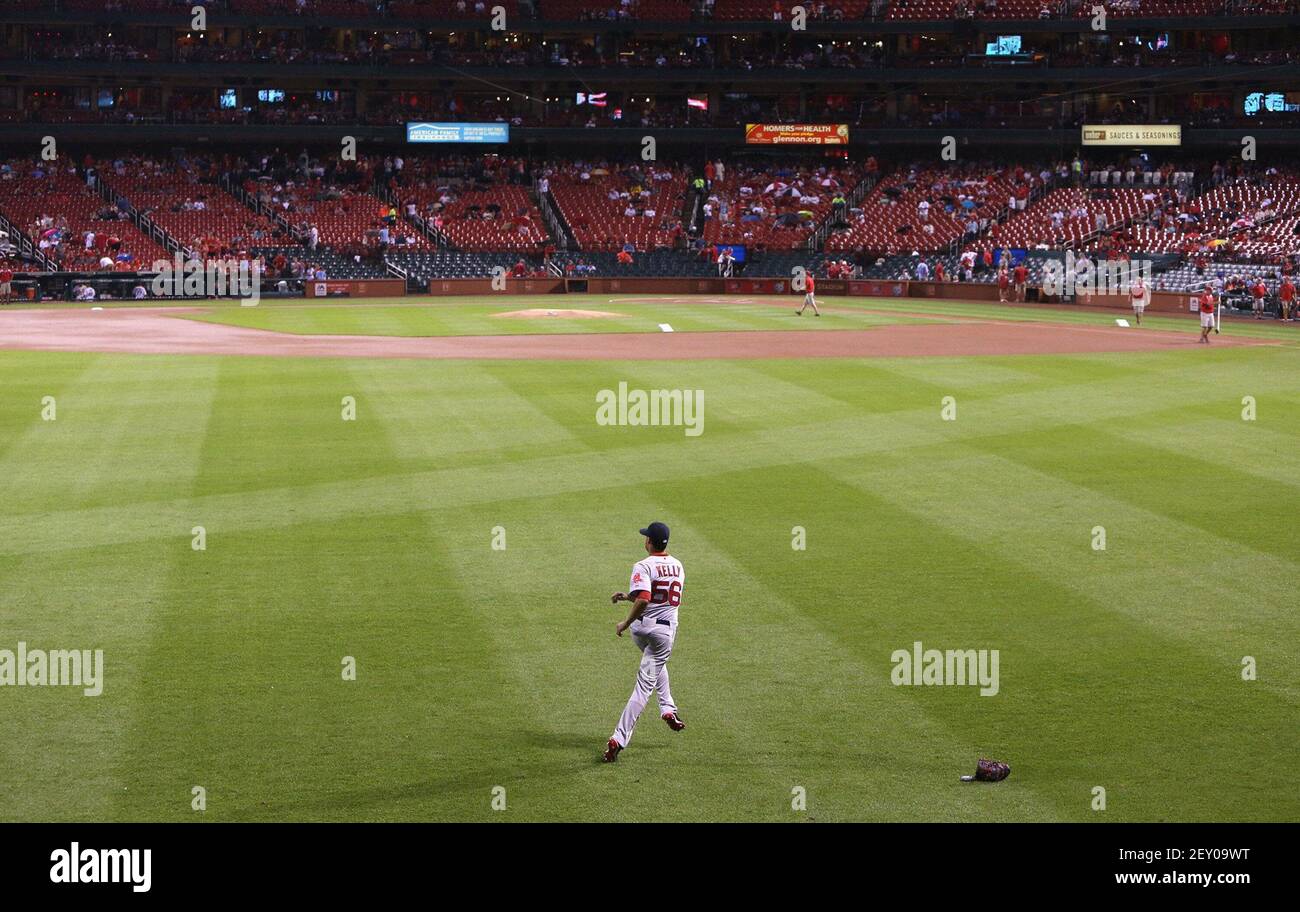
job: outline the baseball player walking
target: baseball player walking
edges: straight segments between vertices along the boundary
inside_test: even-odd
[[[796,310],[796,315],[802,315],[805,308],[811,306],[815,316],[819,317],[820,314],[815,297],[815,280],[812,274],[810,273],[805,276],[805,288],[806,292],[803,304]]]
[[[1130,287],[1131,304],[1134,312],[1136,324],[1140,326],[1142,315],[1148,302],[1147,295],[1147,291],[1140,276],[1136,276]]]
[[[1211,329],[1217,330],[1215,316],[1215,300],[1214,295],[1210,288],[1206,286],[1199,299],[1199,308],[1201,323],[1201,335],[1197,343],[1209,344],[1208,336]]]
[[[620,751],[627,747],[638,719],[652,692],[656,693],[660,716],[673,731],[681,731],[686,725],[677,716],[677,708],[671,696],[667,664],[674,644],[685,573],[681,563],[667,553],[669,527],[661,522],[654,522],[640,531],[648,557],[634,564],[628,593],[618,592],[611,597],[611,603],[626,601],[634,603],[626,619],[615,624],[618,637],[631,630],[633,641],[642,655],[634,689],[602,757],[604,762],[615,762]]]

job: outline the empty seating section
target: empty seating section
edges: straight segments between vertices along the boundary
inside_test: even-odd
[[[585,251],[615,251],[630,243],[639,251],[671,247],[673,243],[672,225],[679,221],[685,202],[687,179],[684,171],[661,168],[653,175],[599,168],[574,167],[558,170],[549,177],[551,196],[581,249]],[[634,214],[627,214],[630,206]]]
[[[1000,243],[1025,247],[1041,244],[1077,246],[1098,229],[1096,213],[1105,212],[1107,229],[1114,231],[1124,249],[1151,254],[1176,253],[1191,255],[1206,247],[1214,249],[1227,244],[1232,255],[1243,258],[1275,257],[1300,252],[1300,240],[1288,229],[1288,216],[1300,215],[1300,174],[1284,172],[1259,178],[1235,180],[1215,186],[1198,195],[1179,196],[1137,176],[1138,187],[1095,187],[1056,190],[1007,222],[994,234]]]
[[[917,256],[948,263],[950,276],[957,273],[954,255],[963,248],[1023,248],[1041,254],[1066,248],[1102,256],[1118,251],[1185,262],[1279,264],[1284,257],[1300,258],[1300,169],[1257,171],[1199,163],[1183,172],[1167,166],[1163,175],[1085,169],[1082,186],[1069,186],[1050,168],[993,167],[984,163],[887,170],[863,200],[847,208],[845,224],[830,224],[834,196],[852,197],[861,172],[846,162],[797,166],[750,159],[730,163],[698,198],[691,168],[661,164],[534,163],[497,155],[410,156],[395,169],[375,157],[346,172],[304,166],[232,171],[252,195],[288,220],[289,230],[221,188],[221,169],[200,159],[127,156],[52,168],[32,160],[0,161],[0,212],[64,270],[94,270],[108,257],[114,269],[146,268],[169,253],[129,220],[130,209],[144,213],[181,246],[212,256],[273,249],[339,277],[385,276],[385,259],[415,280],[489,275],[497,265],[535,277],[548,250],[560,268],[595,265],[599,274],[635,276],[716,276],[716,246],[744,244],[748,255],[740,275],[782,274],[787,266],[849,259],[871,275],[891,278],[914,271]],[[577,245],[549,234],[532,181],[544,177],[554,211]],[[426,220],[446,238],[449,250],[423,236],[413,215]],[[108,191],[107,199],[86,183],[84,167],[92,167]],[[827,227],[823,254],[807,251],[815,229]],[[316,249],[294,239],[316,228]],[[1007,205],[1033,191],[1023,211]],[[631,263],[616,255],[630,247]]]
[[[1007,205],[1014,187],[1013,176],[1009,171],[967,171],[931,169],[923,171],[904,171],[882,178],[850,217],[848,229],[834,233],[827,238],[827,251],[847,251],[859,249],[887,255],[914,250],[924,253],[944,250],[964,236],[968,220],[991,220]],[[923,203],[928,205],[923,216]]]
[[[395,207],[372,194],[330,184],[316,178],[295,181],[286,181],[271,188],[259,188],[259,193],[269,193],[276,210],[281,212],[295,228],[316,228],[320,245],[339,248],[361,245],[374,245],[385,227],[384,217]],[[432,246],[416,229],[398,218],[389,228],[390,243],[397,243],[399,238],[404,239],[404,245],[412,249],[424,249]]]
[[[635,254],[631,263],[619,263],[615,254],[607,252],[561,252],[552,259],[568,275],[580,277],[584,274],[578,267],[582,264],[596,267],[596,275],[622,277],[718,277],[718,268],[715,261],[707,256],[707,249],[702,252],[682,253],[662,250]],[[788,278],[795,267],[801,267],[818,276],[824,274],[824,255],[819,253],[782,251],[757,252],[740,268],[734,269],[733,276],[738,278],[773,277]]]
[[[303,263],[313,272],[317,269],[324,270],[327,279],[343,280],[388,277],[389,273],[383,262],[373,256],[345,255],[322,249],[308,251],[300,247],[254,247],[249,252],[254,256],[262,256],[268,265],[268,278],[279,277],[274,268],[277,256],[283,256],[288,264]]]
[[[702,236],[707,243],[758,245],[774,250],[804,249],[810,235],[820,222],[831,215],[832,201],[837,193],[849,194],[858,181],[857,171],[850,166],[767,170],[739,165],[726,169],[723,180],[714,182],[709,197],[711,216],[704,222]]]
[[[1027,206],[1025,211],[1016,213],[996,229],[994,235],[998,243],[1013,247],[1032,247],[1044,243],[1054,247],[1063,245],[1076,246],[1100,228],[1114,228],[1134,218],[1148,214],[1156,205],[1154,201],[1143,199],[1149,190],[1129,187],[1097,189],[1056,188]],[[1098,214],[1104,215],[1104,224],[1098,221]]]
[[[430,279],[485,278],[492,277],[496,268],[501,267],[509,276],[520,261],[524,262],[525,277],[540,273],[545,274],[539,257],[513,253],[483,253],[458,251],[391,252],[385,259],[406,272],[409,278],[423,282]]]
[[[1275,174],[1257,182],[1239,180],[1214,187],[1194,201],[1196,221],[1186,225],[1186,231],[1194,236],[1232,240],[1235,252],[1254,257],[1294,252],[1300,245],[1292,229],[1295,223],[1293,216],[1300,215],[1300,174],[1289,171]]]
[[[630,243],[639,251],[671,248],[681,242],[695,199],[691,176],[683,169],[657,168],[649,172],[573,168],[560,170],[551,177],[551,194],[582,250],[614,251]],[[742,244],[777,250],[803,249],[813,229],[830,214],[834,193],[851,191],[858,178],[852,167],[763,169],[737,164],[724,169],[723,177],[712,182],[700,203],[700,235],[707,244]]]
[[[539,251],[548,239],[541,213],[528,187],[508,182],[509,168],[468,171],[459,164],[417,160],[409,162],[397,191],[403,213],[409,204],[414,204],[416,212],[444,234],[453,248],[465,251]]]
[[[1249,255],[1254,256],[1275,257],[1294,254],[1300,247],[1300,216],[1293,215],[1279,218],[1252,231],[1244,244],[1238,245]]]
[[[202,179],[198,173],[172,165],[146,166],[147,174],[132,166],[120,174],[105,166],[101,172],[114,193],[125,198],[186,248],[208,255],[221,255],[271,243],[284,244],[292,240],[283,229],[267,217],[256,212],[221,188],[212,178]]]
[[[28,161],[11,161],[0,184],[0,212],[42,248],[46,254],[68,270],[97,270],[103,257],[116,260],[122,255],[138,266],[169,257],[165,250],[125,218],[101,218],[107,214],[117,214],[114,206],[103,199],[76,173],[63,166],[38,165]],[[95,233],[91,246],[86,243],[88,231]],[[109,246],[112,238],[120,242],[116,250]]]
[[[955,5],[953,0],[891,0],[887,11],[886,18],[892,20],[933,21],[953,18]]]

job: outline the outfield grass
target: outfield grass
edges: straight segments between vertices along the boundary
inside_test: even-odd
[[[941,319],[959,317],[1015,321],[1048,322],[1079,325],[1114,325],[1115,318],[1123,318],[1134,324],[1132,311],[1119,308],[1100,309],[1067,305],[1002,304],[906,298],[847,298],[850,307],[867,307],[881,314],[903,314]],[[1282,323],[1274,319],[1260,320],[1228,314],[1221,322],[1224,331],[1232,336],[1300,342],[1300,325]],[[1148,313],[1144,314],[1141,329],[1199,333],[1199,324],[1195,314]]]
[[[1116,355],[739,362],[462,362],[0,353],[0,648],[104,648],[104,695],[90,699],[72,688],[0,687],[0,820],[1299,820],[1300,622],[1295,611],[1300,421],[1300,350],[1287,346]],[[595,762],[634,681],[636,650],[612,634],[619,612],[607,603],[642,552],[636,529],[655,517],[668,522],[688,577],[672,680],[688,729],[674,736],[649,712],[617,765]],[[705,432],[596,425],[594,393],[618,385],[704,389]],[[1000,693],[983,698],[971,687],[893,687],[890,654],[919,640],[927,647],[1000,650]],[[960,784],[981,754],[1011,762],[1012,778],[996,786]],[[41,397],[56,397],[57,420],[41,421]],[[942,397],[956,397],[957,421],[940,420]],[[1241,680],[1242,656],[1255,657],[1258,681]],[[207,811],[191,811],[192,787],[207,789]],[[808,811],[791,811],[793,787],[807,789]],[[340,420],[342,397],[356,397],[357,420]],[[1090,811],[1094,785],[1107,789],[1107,810]],[[1257,397],[1258,419],[1241,420],[1244,395]],[[341,680],[342,657],[356,657],[357,681]],[[792,526],[806,528],[807,550],[791,549]],[[506,787],[507,810],[490,809],[496,785]],[[190,547],[196,525],[206,527],[206,552]],[[506,550],[490,548],[495,526],[506,528]],[[1106,527],[1107,550],[1091,548],[1097,525]]]

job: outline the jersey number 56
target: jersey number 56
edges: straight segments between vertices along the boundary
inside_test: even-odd
[[[670,583],[660,581],[652,583],[651,604],[667,604],[672,607],[679,606],[681,598],[681,581],[674,580]]]

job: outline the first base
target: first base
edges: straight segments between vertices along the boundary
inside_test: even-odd
[[[674,332],[673,328],[669,324],[663,323],[658,325],[662,332]]]
[[[1126,319],[1118,318],[1117,317],[1116,322],[1118,326],[1127,328],[1131,325],[1129,323]]]

